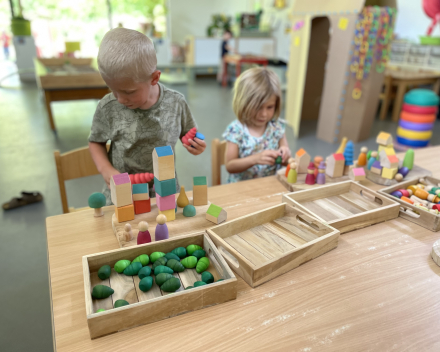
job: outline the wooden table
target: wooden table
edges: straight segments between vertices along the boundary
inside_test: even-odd
[[[267,58],[250,55],[226,54],[222,60],[223,64],[222,79],[222,86],[226,88],[228,77],[227,64],[231,64],[236,66],[236,78],[241,74],[241,64],[256,64],[266,66],[269,64]]]
[[[119,248],[111,227],[112,207],[106,207],[104,218],[93,218],[93,209],[47,218],[48,256],[50,275],[54,340],[58,351],[132,351],[183,350],[223,351],[276,350],[299,351],[331,350],[335,351],[440,350],[439,333],[440,306],[438,294],[440,287],[440,268],[431,260],[430,253],[433,244],[440,235],[400,218],[344,234],[336,249],[254,289],[238,277],[238,295],[236,300],[96,339],[90,340],[87,327],[81,259],[83,255]],[[230,219],[280,203],[285,188],[273,177],[213,187],[209,189],[209,200],[226,208]],[[416,163],[433,171],[436,176],[440,176],[440,166],[434,161],[440,153],[440,147],[416,150]],[[364,184],[376,190],[383,188],[366,180]]]
[[[397,86],[397,90],[393,106],[392,119],[396,123],[399,119],[399,118],[405,94],[411,86],[416,87],[423,85],[433,85],[433,89],[438,95],[440,88],[440,72],[415,72],[415,71],[387,69],[385,73],[385,79],[384,84],[385,88],[382,97],[382,104],[380,112],[380,119],[384,120],[387,115],[389,104],[392,98],[392,90],[393,86]]]
[[[58,101],[94,99],[100,99],[110,92],[110,91],[101,77],[97,67],[96,60],[88,58],[56,58],[48,59],[36,58],[34,61],[37,78],[37,84],[44,94],[46,107],[50,125],[52,130],[56,129],[51,108],[51,102]]]

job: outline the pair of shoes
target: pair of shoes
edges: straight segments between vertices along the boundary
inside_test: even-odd
[[[43,200],[43,196],[38,192],[23,192],[25,191],[21,192],[22,197],[15,197],[10,200],[10,201],[3,204],[2,207],[5,210],[9,210],[20,207],[30,204],[42,201]]]

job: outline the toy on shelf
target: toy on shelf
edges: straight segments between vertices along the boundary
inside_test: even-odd
[[[96,217],[100,217],[104,215],[102,208],[106,203],[106,199],[105,197],[102,193],[96,192],[90,195],[88,199],[88,203],[89,207],[94,209],[94,216]]]
[[[136,184],[132,184],[132,194],[135,214],[138,214],[147,213],[151,211],[151,201],[149,195],[149,187],[148,183],[140,183]]]
[[[201,176],[197,177],[193,177],[193,204],[194,206],[207,205],[208,203],[208,194],[207,181],[206,176]]]
[[[195,127],[191,129],[182,137],[182,144],[189,146],[191,145],[188,143],[188,139],[192,139],[193,140],[196,136],[197,132],[197,128]]]
[[[326,160],[326,174],[329,176],[334,178],[343,176],[344,172],[345,159],[343,154],[339,153],[337,153],[330,155]]]
[[[181,186],[180,193],[177,199],[177,206],[181,208],[183,208],[189,204],[189,201],[187,195],[186,195],[184,186]]]
[[[432,132],[440,99],[435,92],[427,89],[413,89],[404,96],[404,104],[400,115],[399,126],[397,130],[397,141],[396,148],[403,149],[407,147],[427,147],[432,136]]]
[[[110,180],[111,199],[115,207],[115,214],[118,222],[124,222],[129,221],[134,219],[134,204],[133,206],[131,183],[128,173],[121,173],[123,174],[113,175]]]
[[[176,198],[175,200],[176,186],[174,160],[173,149],[169,146],[165,146],[161,147],[156,147],[153,151],[153,159],[154,181],[156,196],[156,203],[160,214],[164,215],[167,221],[171,221],[175,220]]]
[[[167,218],[164,214],[159,214],[156,218],[157,226],[156,224],[155,237],[155,241],[157,241],[164,240],[169,238],[169,234],[167,224],[166,226]]]
[[[144,221],[140,221],[142,222],[139,222],[138,227],[139,231],[137,237],[137,242],[138,246],[139,244],[150,243],[151,241],[151,236],[149,231],[148,230],[148,222]]]
[[[315,184],[315,174],[314,176],[315,167],[313,162],[310,162],[308,167],[307,170],[307,175],[305,181],[306,184],[311,185]]]
[[[316,178],[316,183],[319,184],[325,184],[326,182],[326,178],[325,174],[326,166],[324,161],[321,161],[318,167],[318,174]]]
[[[361,181],[365,180],[366,177],[364,168],[362,167],[358,167],[360,168],[352,168],[349,172],[349,178],[354,181]]]
[[[150,183],[154,178],[154,174],[150,173],[140,173],[136,174],[130,174],[129,177],[132,184],[132,185],[137,184]]]
[[[216,224],[220,224],[221,223],[227,219],[227,214],[225,210],[217,205],[211,204],[208,209],[206,213],[206,219]]]
[[[307,173],[307,169],[311,159],[310,155],[302,148],[296,152],[295,157],[295,162],[297,166],[297,173]]]

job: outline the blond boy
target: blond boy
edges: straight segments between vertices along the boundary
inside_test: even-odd
[[[104,97],[99,103],[94,116],[90,135],[88,139],[90,152],[99,172],[103,177],[107,185],[103,192],[107,199],[107,204],[111,204],[109,188],[109,182],[112,175],[126,172],[130,174],[148,172],[153,173],[152,154],[153,148],[168,145],[174,149],[175,145],[192,127],[196,127],[196,123],[182,94],[167,88],[159,82],[161,72],[156,69],[157,59],[153,44],[149,38],[139,32],[123,28],[117,28],[107,32],[101,43],[98,55],[98,66],[102,77],[112,92]],[[205,142],[196,138],[188,141],[192,146],[184,146],[188,152],[194,155],[201,154],[206,147]],[[107,155],[106,144],[110,140],[112,144]]]

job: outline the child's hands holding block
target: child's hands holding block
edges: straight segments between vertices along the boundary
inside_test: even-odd
[[[189,152],[194,155],[198,155],[202,153],[205,149],[206,148],[206,144],[204,140],[206,138],[200,133],[196,131],[198,130],[194,127],[183,137],[182,138],[182,143],[183,145],[188,151]]]
[[[281,156],[279,151],[271,150],[265,150],[265,151],[252,155],[254,159],[254,164],[257,165],[274,165],[277,158],[277,157]]]

